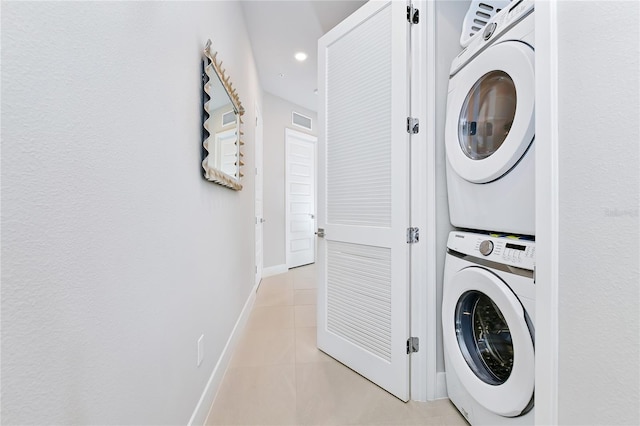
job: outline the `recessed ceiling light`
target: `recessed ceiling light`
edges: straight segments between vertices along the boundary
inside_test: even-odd
[[[302,62],[306,60],[308,56],[306,53],[302,52],[296,52],[294,56],[296,60]]]
[[[284,78],[285,76],[285,74],[284,73],[280,73],[277,75],[281,78]]]

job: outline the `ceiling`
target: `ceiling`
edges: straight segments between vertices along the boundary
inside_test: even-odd
[[[275,95],[313,111],[317,111],[317,96],[314,92],[317,88],[317,42],[319,38],[366,2],[358,0],[336,1],[309,1],[305,0],[285,1],[241,1],[262,88],[267,92]],[[307,53],[308,57],[303,63],[294,59],[294,54],[301,51]]]

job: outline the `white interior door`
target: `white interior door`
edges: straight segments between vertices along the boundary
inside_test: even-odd
[[[318,238],[318,347],[404,401],[409,400],[409,359],[406,348],[409,331],[409,248],[405,233],[409,225],[409,137],[406,127],[408,107],[408,26],[405,2],[387,1],[370,1],[319,40],[319,58],[320,132],[318,158],[318,227],[324,231],[324,238]]]
[[[216,158],[219,162],[215,166],[224,173],[232,177],[236,177],[238,168],[237,164],[238,150],[237,140],[238,138],[236,129],[234,129],[221,132],[215,134],[215,142]]]
[[[286,234],[287,250],[286,255],[287,267],[291,268],[314,263],[316,256],[315,248],[316,198],[316,153],[317,137],[286,128],[285,132],[286,168]]]
[[[263,206],[263,128],[262,117],[257,103],[255,106],[256,124],[255,133],[255,285],[259,284],[262,278],[263,266],[263,231],[264,227]]]

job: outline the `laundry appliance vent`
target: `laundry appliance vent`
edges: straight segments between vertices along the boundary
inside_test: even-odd
[[[509,4],[511,0],[473,0],[471,3],[468,11],[464,18],[460,40],[460,44],[464,47],[468,46],[473,36],[479,32],[489,21],[493,16]]]

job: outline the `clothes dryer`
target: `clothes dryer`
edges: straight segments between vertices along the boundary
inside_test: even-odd
[[[446,164],[450,218],[452,225],[461,228],[528,235],[535,235],[534,137],[535,129],[534,98],[534,3],[530,0],[514,2],[494,16],[484,29],[452,63],[449,83],[445,130]]]
[[[535,372],[534,351],[535,295],[534,267],[535,259],[535,242],[464,232],[454,231],[449,234],[445,264],[442,309],[443,339],[447,389],[449,398],[472,425],[534,425],[534,382]]]

